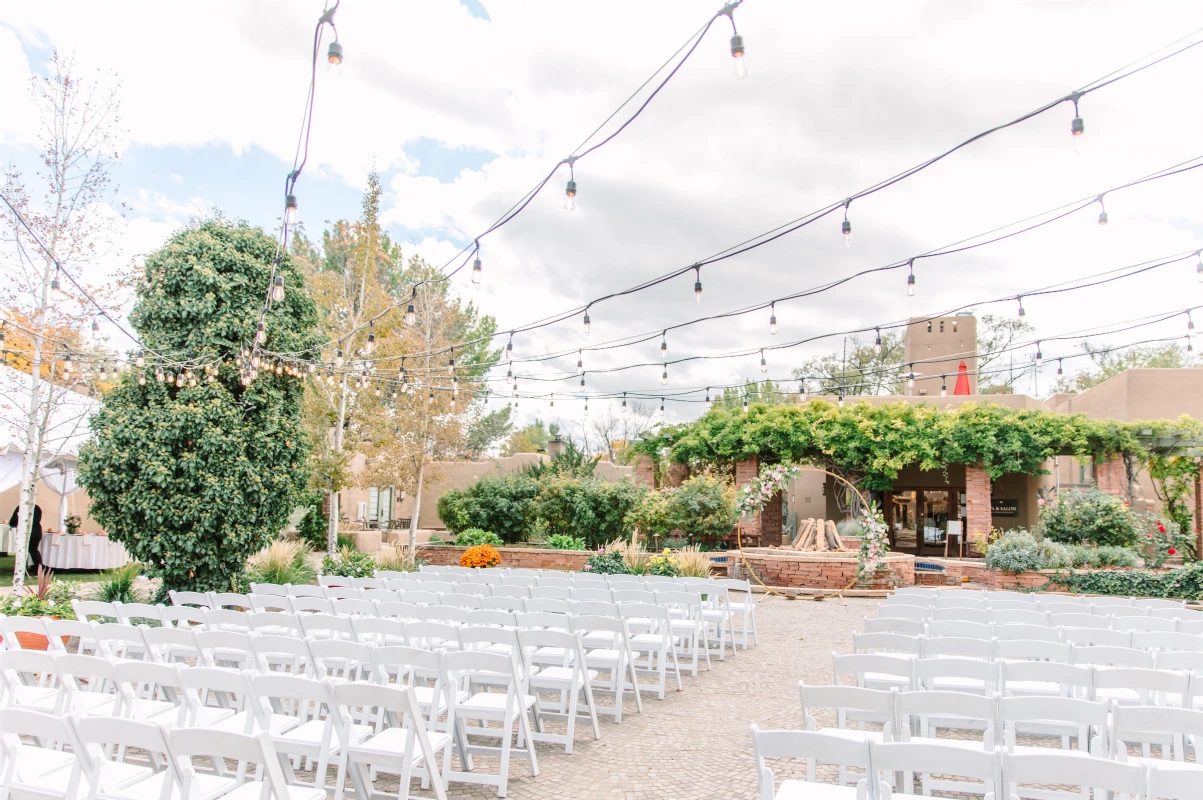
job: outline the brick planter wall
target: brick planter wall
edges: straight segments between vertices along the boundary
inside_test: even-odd
[[[840,556],[760,548],[744,548],[744,555],[752,569],[765,584],[772,586],[802,588],[844,589],[856,579],[857,559],[855,552]],[[891,554],[886,557],[887,575],[882,575],[872,581],[868,588],[887,588],[892,585],[913,585],[915,581],[914,556],[902,554]],[[751,579],[737,551],[730,551],[727,571],[733,577]]]
[[[979,553],[984,552],[984,545],[988,540],[992,524],[992,487],[989,475],[979,466],[966,466],[966,495],[967,503],[966,512],[967,520],[966,542]]]
[[[1098,488],[1105,493],[1120,497],[1126,497],[1128,490],[1126,467],[1122,458],[1113,458],[1095,462],[1095,476]]]
[[[511,548],[501,547],[497,549],[502,558],[501,567],[557,570],[568,571],[579,571],[591,555],[590,551],[574,551],[528,548]],[[458,566],[462,555],[469,548],[451,545],[425,545],[418,548],[417,556],[428,564],[442,566]]]

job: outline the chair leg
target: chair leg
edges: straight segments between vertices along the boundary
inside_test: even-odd
[[[565,754],[571,754],[573,745],[578,701],[579,690],[573,690],[568,701],[566,733]]]
[[[537,776],[539,771],[535,749],[535,744],[530,732],[529,723],[526,716],[525,711],[519,711],[519,731],[525,730],[527,744],[526,751],[531,768],[532,776]]]
[[[497,797],[505,797],[508,790],[508,774],[511,745],[511,725],[506,722],[503,726],[501,745],[500,764],[498,778]],[[519,719],[525,721],[525,714],[519,711]],[[520,720],[519,726],[519,737],[520,739],[523,725]]]

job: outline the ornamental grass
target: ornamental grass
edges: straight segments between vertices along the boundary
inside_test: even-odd
[[[501,556],[493,546],[485,544],[469,548],[460,558],[460,566],[472,568],[485,568],[498,566],[501,562]]]
[[[703,552],[698,544],[678,548],[673,554],[672,558],[675,563],[677,575],[681,577],[707,578],[711,576],[711,569],[712,563],[708,553]]]
[[[253,583],[288,584],[300,585],[315,583],[316,571],[308,561],[309,546],[301,540],[278,539],[252,555],[247,561],[247,578]]]
[[[403,572],[415,572],[425,562],[421,559],[416,558],[407,547],[401,547],[391,544],[384,544],[376,556],[377,565],[380,570]]]

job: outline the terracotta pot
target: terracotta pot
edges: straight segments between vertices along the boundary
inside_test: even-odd
[[[19,631],[14,633],[21,648],[21,649],[46,651],[49,647],[49,641],[47,636],[39,634]]]

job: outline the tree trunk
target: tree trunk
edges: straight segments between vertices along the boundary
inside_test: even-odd
[[[408,541],[408,547],[411,557],[416,553],[416,536],[421,508],[422,493],[423,489],[425,464],[425,459],[423,459],[419,466],[416,484],[416,490],[414,498],[414,503],[409,530]]]
[[[333,559],[337,554],[337,538],[339,527],[340,507],[340,487],[331,491],[327,540],[327,552]],[[347,410],[348,376],[344,373],[341,378],[339,406],[336,427],[334,437],[334,448],[336,453],[341,454],[343,450],[343,436]]]

